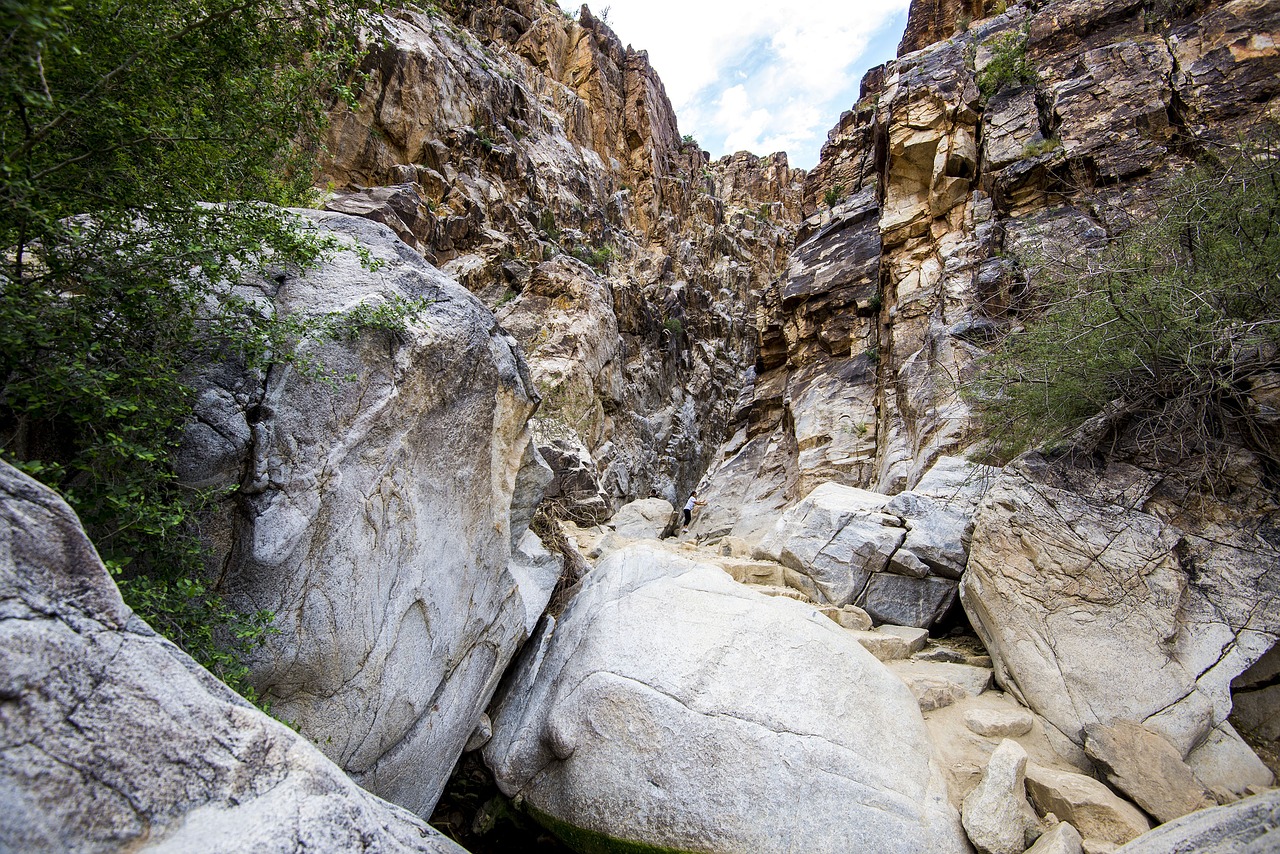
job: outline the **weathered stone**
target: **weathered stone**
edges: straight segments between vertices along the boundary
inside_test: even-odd
[[[913,553],[905,547],[896,550],[890,558],[885,571],[892,574],[905,576],[915,579],[924,579],[930,574],[930,567],[922,561]]]
[[[983,736],[973,731],[966,723],[967,716],[974,711],[1008,714],[1026,711],[1013,698],[999,691],[990,690],[976,696],[968,695],[957,698],[954,703],[926,712],[924,716],[939,763],[947,778],[949,799],[958,807],[978,783],[992,753],[1005,736]],[[1012,736],[1027,752],[1031,762],[1041,766],[1088,773],[1092,769],[1088,759],[1078,747],[1072,756],[1060,752],[1056,746],[1062,739],[1046,722],[1033,716],[1032,728],[1024,735]]]
[[[972,21],[984,15],[984,4],[979,0],[911,0],[906,29],[898,46],[897,55],[901,56],[928,47],[936,42],[944,40],[967,28]]]
[[[1200,20],[1177,27],[1170,39],[1178,73],[1175,78],[1179,96],[1188,107],[1190,129],[1195,133],[1229,139],[1235,132],[1253,129],[1261,104],[1267,113],[1273,108],[1280,91],[1277,74],[1280,69],[1280,53],[1277,49],[1277,35],[1280,31],[1280,12],[1270,3],[1259,0],[1236,0],[1211,6]]]
[[[600,524],[610,517],[611,509],[607,498],[603,493],[598,480],[595,464],[588,450],[574,438],[557,438],[538,448],[540,454],[547,462],[553,473],[553,478],[546,491],[545,497],[557,505],[558,511],[563,517],[580,524]]]
[[[1027,849],[1027,854],[1082,854],[1082,839],[1079,833],[1070,823],[1060,822],[1042,835],[1031,848]]]
[[[983,854],[1022,854],[1041,833],[1040,822],[1027,800],[1025,789],[1026,752],[1017,742],[1005,739],[994,751],[978,786],[965,798],[962,813],[963,825],[970,841]]]
[[[908,654],[908,645],[905,639],[873,630],[867,631],[853,631],[853,638],[880,661],[892,661],[906,658]]]
[[[1163,825],[1131,842],[1119,850],[1125,854],[1168,854],[1172,852],[1194,852],[1198,854],[1266,854],[1280,849],[1280,792],[1272,791],[1231,804],[1193,813]]]
[[[397,299],[430,302],[402,331],[364,330],[348,340],[307,341],[301,355],[340,380],[329,386],[284,365],[263,375],[227,365],[204,366],[191,381],[201,391],[194,425],[238,423],[253,441],[235,446],[237,465],[227,466],[226,448],[202,457],[203,444],[185,444],[180,454],[184,477],[214,488],[240,487],[202,522],[229,601],[242,612],[273,611],[276,631],[251,658],[252,681],[272,707],[365,787],[418,813],[428,814],[508,662],[548,599],[559,571],[510,566],[545,474],[526,452],[531,439],[526,424],[537,398],[514,340],[503,333],[477,299],[414,254],[385,226],[339,213],[306,213],[314,227],[337,241],[341,251],[305,275],[242,283],[241,295],[265,311],[308,316],[336,314]],[[381,265],[375,272],[362,265],[359,250]]]
[[[1169,83],[1173,69],[1173,59],[1165,40],[1156,36],[1134,36],[1127,40],[1088,50],[1064,65],[1064,79],[1054,81],[1052,88],[1055,112],[1062,120],[1057,130],[1067,162],[1087,157],[1100,176],[1110,179],[1128,178],[1152,169],[1167,155],[1166,147],[1176,131],[1168,119],[1173,94]]]
[[[5,849],[15,851],[194,850],[223,852],[376,850],[394,852],[463,852],[422,820],[365,792],[305,740],[236,695],[129,611],[70,508],[49,490],[0,461],[0,597],[5,603],[0,622],[0,691],[5,699],[0,729],[0,835]]]
[[[859,631],[865,631],[871,629],[872,621],[869,615],[863,610],[852,605],[846,605],[838,607],[826,605],[820,606],[818,610],[825,616],[831,619],[844,628]]]
[[[929,627],[942,618],[956,600],[958,581],[939,577],[913,578],[882,572],[871,575],[862,594],[857,598],[857,604],[869,613],[875,621],[910,626]]]
[[[628,503],[618,510],[610,520],[609,524],[619,535],[634,539],[659,539],[674,517],[675,510],[671,503],[662,498],[647,498]]]
[[[1209,733],[1208,737],[1187,756],[1186,761],[1199,781],[1209,789],[1230,792],[1237,797],[1245,795],[1250,787],[1267,787],[1273,785],[1275,778],[1271,771],[1242,739],[1230,723],[1224,722]]]
[[[903,548],[924,562],[934,574],[958,580],[963,572],[968,559],[969,541],[973,523],[971,512],[955,509],[956,504],[911,491],[897,495],[885,506],[886,511],[902,516],[906,521],[908,529]]]
[[[932,663],[911,660],[893,663],[890,669],[898,676],[909,683],[914,680],[920,680],[952,683],[960,688],[964,695],[976,696],[987,690],[991,686],[992,674],[990,670],[962,664]]]
[[[484,752],[502,790],[538,812],[588,832],[665,848],[739,851],[793,848],[811,851],[845,850],[851,837],[879,852],[963,852],[967,846],[931,760],[923,723],[911,694],[843,630],[808,606],[761,596],[711,568],[639,544],[612,556],[590,573],[560,618],[541,632],[495,708],[495,734]]]
[[[436,225],[435,219],[427,209],[425,201],[418,193],[413,183],[376,187],[352,192],[340,193],[324,202],[325,210],[366,218],[383,224],[391,228],[402,241],[415,250],[428,251]]]
[[[1193,811],[1215,805],[1176,749],[1163,737],[1141,726],[1127,722],[1118,721],[1110,725],[1093,724],[1086,726],[1085,750],[1088,755],[1097,762],[1111,784],[1124,793],[1160,823],[1167,822]]]
[[[1072,824],[1086,841],[1094,839],[1118,845],[1123,845],[1149,830],[1151,825],[1137,808],[1118,797],[1103,784],[1092,778],[1079,774],[1042,767],[1034,763],[1028,765],[1026,772],[1027,790],[1032,802],[1041,814],[1053,813],[1058,819]]]
[[[1030,712],[1020,709],[999,710],[985,709],[973,709],[966,713],[964,720],[967,727],[977,734],[988,737],[1014,737],[1023,735],[1031,730],[1034,719]]]
[[[1230,681],[1269,648],[1280,623],[1280,608],[1269,606],[1267,568],[1274,552],[1231,526],[1215,526],[1194,537],[1154,515],[1126,508],[1140,503],[1154,481],[1117,467],[1109,474],[1051,466],[1033,455],[1008,468],[990,490],[978,515],[970,560],[960,593],[968,615],[995,661],[997,681],[1080,745],[1086,724],[1137,721],[1168,738],[1182,756],[1200,743],[1231,711]],[[1201,579],[1215,579],[1188,584],[1190,564]]]
[[[815,601],[841,605],[851,603],[862,591],[871,575],[883,571],[890,557],[902,542],[906,531],[898,526],[898,518],[879,511],[889,499],[885,496],[828,483],[817,488],[799,504],[780,518],[771,533],[760,542],[758,554],[781,563],[799,573],[805,590]],[[866,610],[876,616],[866,605],[859,603]],[[909,621],[887,620],[904,624]]]
[[[1263,740],[1274,741],[1280,740],[1280,647],[1273,647],[1255,663],[1233,680],[1231,684],[1233,709],[1232,716],[1235,725],[1245,732]]]
[[[911,655],[924,649],[930,635],[926,629],[908,625],[898,625],[886,623],[878,626],[878,631],[884,634],[894,635],[903,638],[907,645],[907,654]]]

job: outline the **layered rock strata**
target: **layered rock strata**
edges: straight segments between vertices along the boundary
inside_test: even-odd
[[[800,214],[802,172],[789,168],[784,154],[762,158],[743,153],[711,162],[691,139],[682,138],[664,88],[644,53],[623,45],[609,27],[584,7],[575,20],[543,0],[447,2],[444,10],[404,11],[378,21],[386,39],[368,57],[357,108],[336,114],[325,175],[339,191],[329,206],[387,222],[408,242],[483,298],[522,345],[544,402],[536,421],[539,445],[565,459],[567,487],[556,494],[561,516],[599,522],[620,504],[656,489],[669,501],[681,502],[705,469],[724,434],[746,370],[755,359],[754,306],[759,291],[782,270]]]
[[[1076,0],[969,11],[963,3],[915,2],[900,57],[866,75],[861,98],[830,133],[820,164],[805,178],[803,222],[786,271],[760,299],[757,368],[709,480],[712,501],[722,495],[745,511],[696,530],[703,536],[760,536],[759,509],[782,510],[826,480],[892,494],[913,486],[937,458],[972,445],[971,420],[959,389],[989,341],[1016,320],[1020,296],[1032,281],[1138,216],[1199,151],[1257,126],[1275,110],[1280,92],[1279,12],[1274,4],[1249,0],[1154,9],[1137,1],[1103,5]],[[1025,57],[1035,83],[998,80],[990,65],[999,46]],[[973,14],[973,23],[954,35],[949,27],[962,14]]]

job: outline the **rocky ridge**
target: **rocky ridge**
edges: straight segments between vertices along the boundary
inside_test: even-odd
[[[363,66],[367,76],[357,108],[336,114],[325,173],[338,192],[328,207],[380,219],[484,300],[523,347],[543,402],[535,424],[539,445],[559,476],[552,490],[565,516],[602,521],[621,503],[656,490],[673,502],[684,497],[705,469],[722,437],[747,367],[755,360],[754,306],[759,290],[778,274],[788,255],[800,209],[803,173],[789,168],[784,153],[762,158],[743,153],[711,162],[690,138],[682,138],[664,88],[644,53],[628,47],[584,6],[575,20],[545,0],[447,3],[424,12],[404,11],[378,21],[385,39]]]
[[[1245,0],[1194,7],[1098,4],[1085,0],[1010,6],[999,14],[977,15],[962,33],[931,22],[959,15],[962,4],[915,2],[900,58],[866,74],[861,98],[830,133],[819,165],[806,176],[804,220],[785,274],[761,297],[755,383],[743,396],[732,436],[707,477],[714,493],[749,510],[704,517],[699,535],[757,538],[764,532],[750,507],[788,507],[825,480],[892,494],[912,487],[940,455],[955,453],[973,443],[968,411],[957,390],[986,343],[1016,319],[1019,292],[1040,271],[1014,259],[1041,257],[1041,264],[1079,252],[1141,212],[1200,147],[1231,139],[1275,112],[1279,58],[1270,35],[1280,30],[1275,4]],[[1038,77],[1036,83],[1003,88],[986,98],[978,84],[1000,38],[1012,39]]]

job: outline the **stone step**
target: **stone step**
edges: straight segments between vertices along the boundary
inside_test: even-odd
[[[920,628],[884,624],[873,629],[854,630],[855,638],[876,657],[885,662],[903,660],[922,649],[928,640],[928,631]]]
[[[950,705],[968,696],[978,696],[990,688],[993,674],[991,669],[956,663],[945,663],[914,660],[888,661],[889,669],[902,680],[917,698],[922,711],[930,711]]]

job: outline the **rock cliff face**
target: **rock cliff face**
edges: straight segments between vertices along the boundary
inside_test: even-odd
[[[985,342],[1010,323],[1028,274],[1013,257],[1078,252],[1147,208],[1151,198],[1203,147],[1246,130],[1277,111],[1280,13],[1275,4],[1250,0],[1195,6],[1096,3],[1076,0],[1021,6],[984,17],[958,3],[915,2],[900,58],[867,74],[861,98],[830,133],[819,165],[805,178],[803,223],[785,273],[760,298],[757,370],[710,477],[712,499],[752,508],[734,517],[708,516],[698,533],[758,538],[764,530],[757,507],[784,508],[827,480],[893,494],[913,486],[938,457],[972,443],[967,409],[956,391]],[[1001,38],[1025,56],[1038,82],[1002,87],[985,97],[978,86]],[[947,21],[964,12],[975,20],[953,37]]]
[[[554,489],[567,516],[602,519],[620,502],[657,490],[671,501],[683,498],[705,469],[725,432],[745,371],[755,358],[754,306],[758,292],[783,269],[799,216],[803,173],[789,168],[784,154],[761,158],[743,153],[711,163],[692,141],[682,138],[663,86],[644,54],[625,46],[585,8],[575,21],[544,0],[446,3],[444,12],[402,12],[381,22],[389,38],[366,62],[367,78],[356,110],[338,114],[329,144],[328,178],[340,191],[330,207],[382,220],[487,302],[522,345],[544,402],[535,424],[539,440],[560,477]]]

